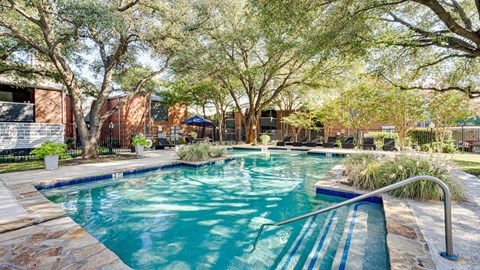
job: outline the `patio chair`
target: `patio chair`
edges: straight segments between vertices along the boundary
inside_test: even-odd
[[[191,136],[186,136],[185,138],[185,142],[188,144],[190,144],[194,143],[195,139]]]
[[[295,147],[302,147],[304,142],[308,139],[305,135],[304,137],[303,137],[292,144]]]
[[[342,148],[347,149],[353,149],[355,148],[355,144],[354,139],[353,137],[345,137],[343,141],[342,142]]]
[[[290,142],[292,137],[291,136],[288,136],[284,137],[283,141],[278,141],[276,144],[276,146],[285,146],[286,144],[286,142]]]
[[[328,137],[327,143],[326,141],[323,145],[324,148],[334,148],[336,145],[337,147],[336,142],[336,137]]]
[[[169,147],[170,148],[175,147],[175,144],[171,144],[167,139],[163,138],[159,138],[158,141],[159,144],[157,145],[158,149],[165,149],[165,147]]]
[[[396,149],[395,146],[395,139],[389,138],[384,138],[384,143],[383,150],[386,151],[394,151]]]
[[[376,150],[376,146],[374,142],[374,138],[365,138],[363,145],[363,149],[366,150]]]
[[[314,139],[310,141],[305,143],[306,147],[315,147],[319,145],[320,145],[322,137],[321,139],[321,137],[318,137],[314,138]]]

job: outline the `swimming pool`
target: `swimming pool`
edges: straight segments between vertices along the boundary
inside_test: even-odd
[[[316,193],[314,183],[340,161],[335,157],[323,157],[301,153],[275,153],[267,154],[249,151],[231,151],[237,158],[233,161],[200,168],[180,167],[132,175],[119,179],[104,180],[42,191],[50,200],[58,204],[79,224],[120,257],[126,264],[135,269],[367,269],[388,269],[388,257],[385,242],[385,224],[381,205],[362,202],[302,221],[264,232],[256,250],[249,253],[259,226],[263,223],[287,219],[345,199]]]

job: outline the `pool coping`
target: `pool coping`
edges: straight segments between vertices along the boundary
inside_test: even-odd
[[[428,244],[418,223],[416,217],[407,200],[391,196],[387,194],[383,194],[379,197],[383,204],[383,208],[385,217],[385,223],[387,232],[386,241],[390,265],[391,269],[436,269],[435,263],[431,256]],[[326,194],[350,198],[358,196],[366,193],[369,191],[359,190],[349,185],[343,184],[348,180],[343,174],[344,170],[344,166],[340,164],[335,166],[328,172],[327,176],[323,178],[316,183],[317,190],[332,190],[334,191]]]

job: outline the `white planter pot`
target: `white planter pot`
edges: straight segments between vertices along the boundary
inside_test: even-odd
[[[143,156],[144,147],[138,143],[137,142],[135,147],[136,153],[136,155],[139,156]]]
[[[44,157],[44,161],[45,169],[48,170],[54,170],[58,169],[58,167],[59,155],[57,154],[55,155],[49,155]]]

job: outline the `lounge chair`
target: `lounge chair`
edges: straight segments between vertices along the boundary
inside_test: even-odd
[[[394,151],[396,149],[395,146],[395,140],[390,138],[384,138],[384,143],[383,150],[386,151]]]
[[[363,149],[366,150],[376,150],[376,146],[374,142],[374,138],[365,138],[363,145]]]
[[[291,136],[288,136],[284,137],[283,141],[278,141],[276,144],[276,146],[285,146],[286,144],[286,142],[290,142],[292,137]]]
[[[336,145],[336,137],[328,137],[327,143],[326,141],[323,145],[324,148],[334,148]]]
[[[187,144],[191,144],[195,142],[195,139],[191,136],[187,136],[186,138],[185,136],[185,141]]]
[[[303,143],[308,139],[305,135],[305,137],[303,137],[295,142],[293,142],[293,146],[295,147],[299,147],[303,146]]]
[[[321,137],[318,137],[314,138],[314,139],[310,141],[305,143],[306,147],[315,147],[321,144],[322,137],[321,139]]]
[[[158,149],[165,149],[165,147],[169,147],[170,148],[175,147],[175,145],[170,143],[167,139],[163,138],[159,138],[158,141],[159,144],[157,146]]]
[[[342,142],[342,148],[347,149],[354,149],[355,147],[354,138],[352,137],[346,137]]]

